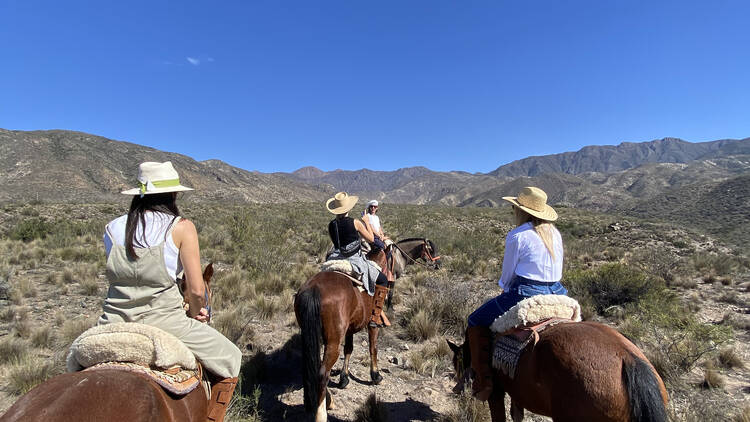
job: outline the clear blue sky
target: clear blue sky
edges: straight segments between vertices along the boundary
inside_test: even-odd
[[[646,141],[669,136],[695,141],[750,137],[750,2],[742,1],[468,1],[350,1],[77,1],[0,0],[0,127],[19,130],[54,129],[77,130],[184,154],[200,160],[217,158],[247,170],[290,171],[309,164],[325,170],[369,168],[386,171],[419,164],[437,170],[490,171],[517,158],[577,150],[584,146]]]

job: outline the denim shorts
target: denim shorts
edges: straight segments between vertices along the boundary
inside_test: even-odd
[[[522,300],[532,296],[543,294],[553,294],[566,295],[567,291],[560,282],[542,282],[528,279],[516,276],[511,288],[500,295],[487,301],[470,315],[468,319],[468,326],[490,326],[496,318],[504,313],[513,306]]]

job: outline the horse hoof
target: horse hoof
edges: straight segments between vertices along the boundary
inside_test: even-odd
[[[372,385],[377,385],[381,383],[383,379],[383,377],[378,373],[380,372],[371,371],[370,376],[371,374]]]
[[[344,389],[349,383],[349,378],[342,373],[338,386],[339,389]]]

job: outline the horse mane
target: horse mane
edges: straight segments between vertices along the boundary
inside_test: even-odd
[[[413,241],[423,241],[427,240],[426,238],[422,237],[416,237],[412,238],[409,238],[397,241],[396,243],[403,243]]]

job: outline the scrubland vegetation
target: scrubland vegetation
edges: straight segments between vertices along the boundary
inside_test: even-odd
[[[582,306],[584,318],[612,324],[642,348],[667,383],[671,398],[670,411],[673,420],[749,420],[750,342],[750,260],[744,250],[727,246],[721,240],[679,224],[598,214],[561,207],[559,226],[567,250],[563,283]],[[321,204],[219,206],[186,202],[181,210],[198,228],[204,263],[215,262],[213,324],[245,352],[241,384],[230,412],[231,421],[272,420],[301,413],[301,395],[293,361],[298,358],[299,342],[292,306],[294,291],[316,271],[330,243],[325,228],[330,216]],[[71,342],[95,321],[106,292],[105,263],[101,237],[105,222],[127,211],[124,204],[61,205],[57,204],[0,204],[0,391],[0,411],[36,384],[64,371],[64,357]],[[435,242],[444,261],[439,271],[413,264],[395,286],[394,309],[388,313],[394,326],[381,333],[380,366],[390,368],[378,391],[385,391],[398,380],[448,380],[452,371],[446,338],[462,342],[466,317],[480,302],[500,293],[495,281],[500,275],[505,234],[512,228],[509,209],[427,207],[387,204],[380,209],[386,233],[395,238],[425,236]],[[347,390],[362,389],[360,401],[336,404],[349,410],[345,418],[370,421],[403,420],[393,409],[421,408],[426,420],[461,421],[488,420],[487,405],[445,389],[430,397],[390,403],[354,382]],[[352,365],[368,366],[367,350],[356,342]]]

